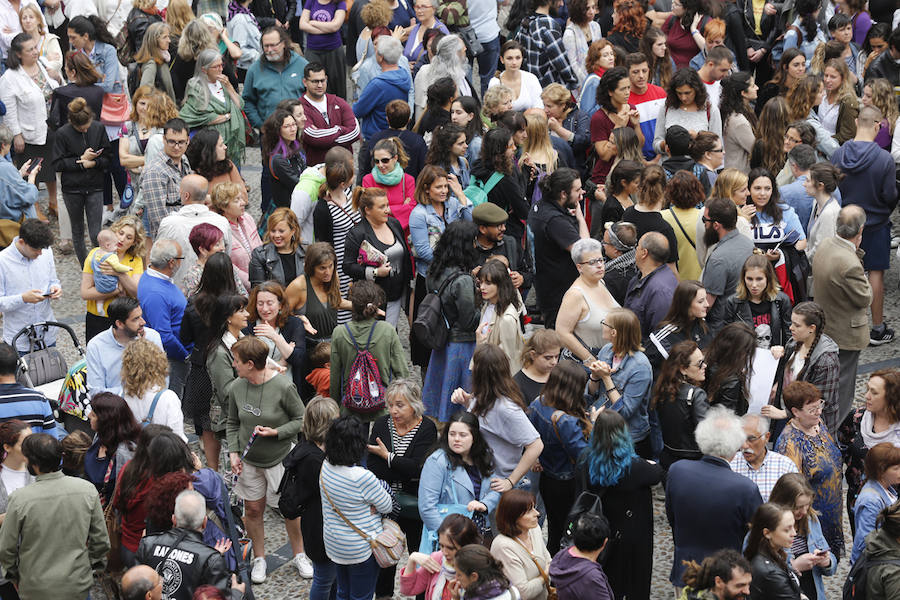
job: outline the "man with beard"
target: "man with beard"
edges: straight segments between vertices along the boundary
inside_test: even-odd
[[[545,328],[553,328],[564,293],[579,275],[570,256],[571,247],[577,240],[589,237],[589,231],[579,204],[582,194],[582,184],[575,169],[563,168],[555,171],[541,182],[542,199],[533,207],[528,217],[528,223],[534,235],[535,270],[536,276],[534,282],[538,307],[542,314]]]
[[[621,306],[624,302],[628,284],[638,271],[635,262],[637,235],[636,227],[631,223],[620,221],[609,226],[604,233],[602,238],[603,252],[606,258],[604,282],[613,297]]]
[[[92,397],[101,392],[110,392],[122,396],[121,367],[122,355],[128,343],[141,336],[163,349],[160,333],[146,326],[140,304],[136,299],[126,296],[116,298],[110,304],[108,310],[109,319],[112,325],[109,329],[97,335],[88,342],[86,350],[86,365],[88,394]]]
[[[723,549],[703,559],[702,564],[691,562],[684,573],[684,581],[686,585],[681,596],[681,600],[745,600],[749,596],[752,577],[750,564],[740,553],[731,549]]]
[[[504,236],[508,214],[497,205],[486,201],[472,210],[472,220],[478,227],[478,234],[476,238],[476,249],[479,254],[479,262],[475,272],[475,276],[483,264],[492,256],[500,255],[506,257],[512,281],[517,289],[530,289],[534,278],[533,270],[528,268],[524,263],[522,252],[518,245],[507,241]]]
[[[731,296],[735,291],[743,264],[753,251],[754,245],[750,239],[742,235],[736,230],[737,210],[731,199],[713,198],[706,203],[702,218],[705,229],[703,238],[707,248],[716,245],[709,255],[702,276],[702,284],[706,290],[709,306],[708,321],[717,321],[711,316],[718,314],[722,309],[723,303],[717,303],[717,298]]]
[[[291,41],[287,32],[282,27],[269,27],[262,33],[261,43],[264,54],[247,71],[242,94],[245,104],[244,109],[248,119],[253,127],[260,128],[267,117],[272,114],[280,101],[287,98],[298,98],[304,93],[303,72],[308,61],[291,50],[290,45]]]
[[[552,83],[560,83],[570,90],[578,88],[578,79],[568,60],[566,50],[563,44],[561,27],[555,18],[558,0],[533,0],[533,10],[523,21],[515,39],[525,48],[522,69],[528,71],[537,76],[543,88]]]
[[[767,502],[775,484],[781,476],[787,473],[794,473],[798,472],[797,466],[792,460],[781,454],[767,449],[767,444],[770,438],[770,419],[757,414],[746,414],[741,418],[746,440],[739,453],[730,462],[731,469],[735,472],[750,478],[758,487],[763,501]]]

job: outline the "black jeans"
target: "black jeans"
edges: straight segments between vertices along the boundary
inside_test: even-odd
[[[546,512],[548,535],[547,548],[552,557],[560,550],[560,542],[566,526],[566,519],[575,499],[576,483],[575,478],[565,480],[556,478],[544,470],[540,475],[540,492],[543,499]]]
[[[104,195],[103,191],[84,192],[63,190],[63,197],[71,222],[73,244],[79,267],[83,268],[87,253],[84,239],[85,229],[85,218],[87,221],[87,227],[92,245],[97,246],[97,237],[101,229],[102,221]]]

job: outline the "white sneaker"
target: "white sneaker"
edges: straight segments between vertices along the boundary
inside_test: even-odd
[[[305,553],[299,553],[293,557],[292,562],[297,569],[301,577],[305,579],[311,579],[313,576],[313,566],[310,560]]]
[[[253,559],[251,566],[251,575],[250,573],[251,582],[255,584],[260,584],[266,581],[266,577],[267,565],[264,557],[258,557]]]

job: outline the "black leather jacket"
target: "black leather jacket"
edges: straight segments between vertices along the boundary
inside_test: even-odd
[[[162,22],[162,17],[157,14],[150,14],[140,9],[135,7],[129,13],[126,20],[127,26],[128,38],[127,42],[131,50],[136,53],[141,46],[143,42],[147,28],[153,23]]]
[[[779,565],[772,559],[762,554],[757,554],[751,561],[752,580],[750,590],[750,600],[798,600],[802,597],[799,582],[790,572]]]
[[[227,568],[224,557],[217,551],[204,543],[200,532],[177,527],[162,533],[146,536],[141,540],[137,554],[138,562],[155,569],[164,577],[163,594],[171,600],[191,600],[194,591],[198,586],[208,584],[227,592],[230,588],[230,573]],[[240,593],[235,590],[233,597],[240,598]]]
[[[684,382],[679,388],[676,398],[671,402],[668,398],[657,398],[656,409],[662,431],[664,446],[660,460],[662,466],[667,469],[675,461],[681,459],[689,459],[696,460],[702,457],[694,435],[695,427],[705,416],[709,406],[706,392],[700,388]]]
[[[787,295],[779,291],[771,304],[771,333],[770,346],[784,346],[791,338],[790,334],[791,312],[792,308],[790,300]],[[721,327],[729,323],[739,321],[747,324],[753,327],[753,318],[749,301],[737,298],[736,294],[733,294],[724,300],[724,309],[718,313],[720,320],[711,324],[714,330],[718,331]]]

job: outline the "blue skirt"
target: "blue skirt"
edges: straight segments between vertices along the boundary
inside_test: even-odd
[[[470,342],[450,342],[441,350],[432,350],[431,357],[423,386],[423,400],[427,415],[441,422],[446,422],[452,414],[465,408],[460,405],[451,404],[450,398],[454,390],[460,387],[470,392],[471,372],[469,367],[475,348],[475,341]]]

